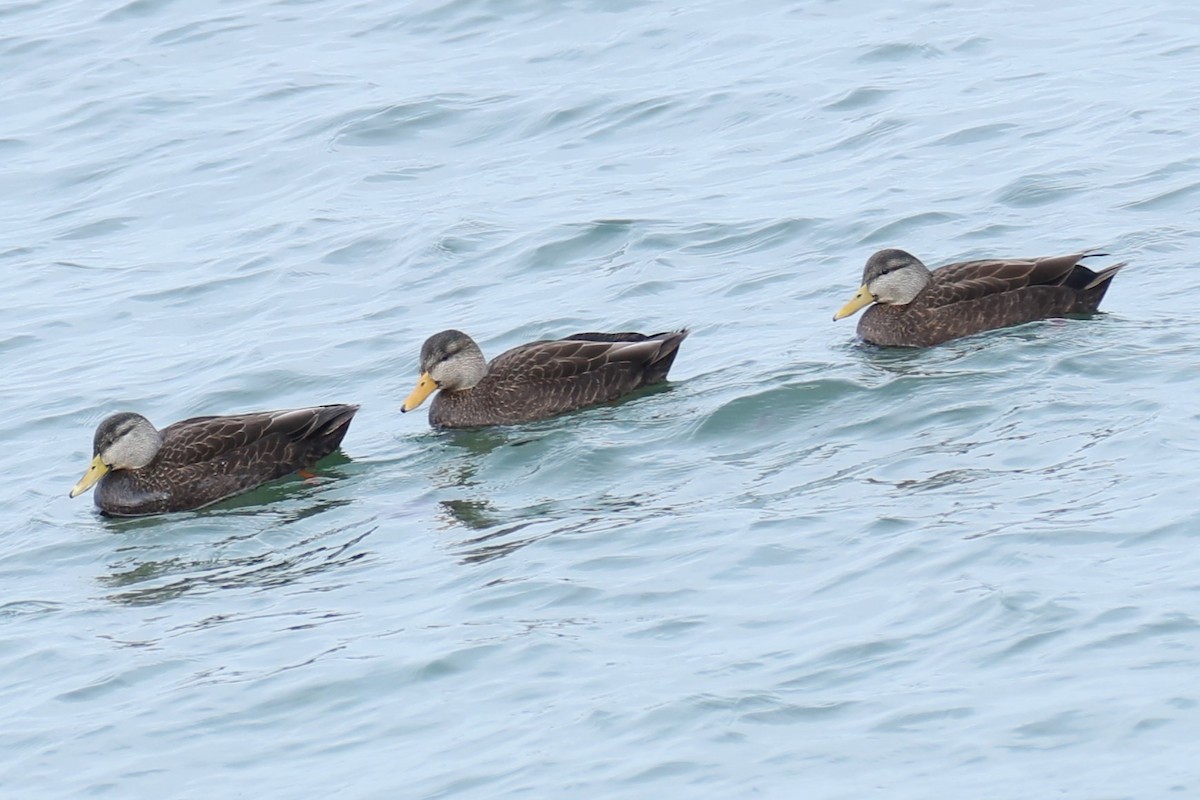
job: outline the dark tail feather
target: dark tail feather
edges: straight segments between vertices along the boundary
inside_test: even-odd
[[[655,358],[647,365],[646,374],[646,385],[664,381],[677,355],[679,347],[689,334],[689,330],[685,328],[678,331],[655,334],[649,339],[662,338],[662,343]]]
[[[1083,287],[1085,291],[1093,289],[1109,282],[1116,274],[1120,270],[1127,265],[1127,262],[1122,262],[1106,268],[1094,274],[1094,276],[1087,285]]]
[[[1083,270],[1090,274],[1083,276],[1087,280],[1079,290],[1079,309],[1087,314],[1097,310],[1109,287],[1113,278],[1127,264],[1123,262],[1111,266],[1097,272],[1092,272],[1082,267],[1077,267],[1076,270]]]
[[[331,450],[339,446],[347,431],[351,421],[358,410],[360,406],[353,404],[321,406],[311,427],[309,436],[326,440],[329,444]]]
[[[358,405],[346,404],[344,405],[331,405],[318,407],[316,417],[303,440],[299,445],[303,453],[301,458],[307,468],[337,449],[348,431],[349,425],[358,409]]]
[[[305,440],[320,441],[331,450],[340,445],[354,415],[359,409],[358,405],[321,405],[311,410],[316,412],[306,426],[293,433],[292,438],[297,441]]]

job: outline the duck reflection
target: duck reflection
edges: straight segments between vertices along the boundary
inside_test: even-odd
[[[110,563],[108,573],[97,578],[98,583],[112,591],[106,598],[117,604],[140,606],[159,604],[190,593],[236,588],[281,586],[353,563],[368,554],[358,545],[375,531],[375,524],[360,523],[320,529],[322,515],[351,505],[351,499],[320,496],[322,485],[300,502],[295,501],[295,484],[289,483],[265,488],[203,510],[168,516],[125,519],[101,517],[103,524],[113,533],[139,534],[118,550],[116,560]],[[281,548],[261,541],[264,533],[303,521],[315,532]],[[187,531],[226,530],[236,526],[239,531],[200,548],[187,546]],[[153,536],[159,532],[169,533],[169,539]],[[322,469],[322,476],[340,471]]]
[[[431,477],[437,487],[463,496],[438,501],[437,516],[442,528],[464,529],[471,534],[455,544],[463,564],[480,563],[499,558],[553,534],[556,512],[553,502],[543,501],[512,510],[499,509],[487,495],[486,481],[480,478],[480,473],[502,461],[507,449],[521,447],[539,442],[546,436],[562,431],[556,426],[547,431],[543,422],[518,427],[465,429],[440,432],[435,435],[446,444]],[[537,530],[531,535],[516,535],[532,528]]]
[[[468,529],[473,534],[458,541],[456,545],[461,562],[465,564],[485,563],[507,555],[541,540],[568,534],[609,530],[637,523],[639,517],[651,516],[651,511],[641,508],[640,500],[628,498],[595,500],[585,505],[574,505],[545,501],[506,511],[498,509],[488,501],[474,500],[449,500],[440,502],[441,518],[451,525]]]

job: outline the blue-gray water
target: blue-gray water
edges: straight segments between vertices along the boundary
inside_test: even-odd
[[[499,797],[1140,798],[1196,795],[1195,741],[1200,734],[1200,435],[1196,281],[1200,188],[1200,19],[1192,3],[696,2],[470,0],[210,3],[199,0],[15,0],[1,6],[0,307],[0,793],[6,798],[495,798]],[[87,466],[95,423],[114,410],[139,410],[161,425],[187,416],[342,401],[363,404],[339,456],[311,482],[292,479],[207,511],[116,523],[66,492]],[[580,330],[657,330],[691,325],[668,390],[531,426],[457,435],[429,432],[422,413],[400,416],[424,337],[451,325],[473,333],[487,352]],[[829,319],[856,288],[865,257],[882,246],[903,246],[934,264],[965,257],[1043,255],[1101,246],[1127,262],[1097,318],[1038,323],[921,352],[878,351],[854,343],[854,322]]]

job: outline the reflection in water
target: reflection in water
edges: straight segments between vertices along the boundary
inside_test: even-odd
[[[474,429],[456,429],[443,432],[446,441],[449,445],[474,455],[487,455],[502,446],[525,444],[533,437],[518,438],[525,429],[518,427],[489,427]]]
[[[1011,369],[1011,357],[1031,357],[1044,348],[1052,350],[1060,343],[1061,334],[1055,333],[1056,327],[1062,324],[1062,320],[1046,320],[1026,325],[983,332],[946,343],[927,348],[883,347],[857,340],[845,346],[844,351],[863,366],[875,371],[887,372],[900,377],[910,376],[921,377],[943,374],[946,366],[975,356],[995,353],[997,357],[1005,359],[1003,366]],[[1021,345],[1015,353],[1008,350],[1009,344],[1017,341]]]
[[[317,487],[297,503],[297,481],[279,481],[199,511],[137,518],[101,517],[102,522],[113,534],[171,532],[171,543],[135,538],[119,551],[122,559],[109,565],[110,573],[96,579],[105,587],[121,590],[108,595],[107,600],[126,605],[157,604],[191,592],[225,588],[279,586],[359,560],[367,553],[356,549],[358,544],[377,529],[374,525],[364,530],[363,522],[324,530],[279,550],[256,541],[261,534],[349,506],[353,501],[346,498],[319,497],[319,492],[341,474],[322,463],[322,477],[305,480],[311,485],[315,479]],[[219,542],[203,545],[203,557],[192,557],[192,549],[175,549],[170,557],[150,558],[177,544],[181,530],[204,529],[214,524],[226,530],[231,520],[243,520],[239,533],[226,536]],[[335,463],[349,463],[344,457]]]
[[[438,517],[451,526],[459,526],[474,531],[481,531],[479,535],[462,540],[459,544],[463,549],[463,563],[472,563],[489,561],[514,551],[549,535],[545,533],[513,539],[509,537],[537,523],[553,520],[548,503],[522,509],[518,514],[503,514],[488,501],[475,499],[454,499],[439,501],[441,512]],[[511,517],[527,517],[514,521]]]
[[[515,524],[480,536],[464,540],[459,544],[464,548],[461,552],[462,562],[466,564],[487,562],[499,558],[560,531],[550,531],[531,536],[510,539],[506,538],[535,524],[534,520],[524,522]]]
[[[508,445],[524,444],[533,440],[527,437],[518,441],[509,441],[511,429],[497,428],[484,428],[443,431],[437,432],[436,436],[445,445],[432,477],[435,483],[443,488],[460,487],[470,487],[476,485],[476,475],[484,458],[499,448]]]
[[[512,449],[541,442],[548,436],[565,435],[562,420],[555,419],[519,426],[438,432],[444,446],[429,476],[436,487],[460,496],[439,500],[435,509],[442,528],[464,529],[470,534],[455,545],[463,563],[482,563],[499,558],[543,539],[568,533],[616,529],[668,511],[642,507],[651,499],[622,497],[583,500],[578,497],[541,498],[514,508],[499,508],[492,499],[487,480],[478,476],[506,468],[500,465]],[[515,460],[525,464],[524,456]]]
[[[438,501],[444,512],[438,516],[450,523],[477,530],[484,530],[497,524],[494,508],[487,501],[463,499]]]
[[[431,478],[442,489],[468,490],[472,497],[439,500],[439,518],[448,525],[483,533],[461,542],[466,549],[462,559],[465,564],[489,561],[545,537],[547,533],[516,539],[506,538],[544,519],[549,509],[547,504],[540,504],[532,511],[535,519],[521,519],[529,514],[517,514],[518,519],[497,509],[490,500],[480,497],[482,489],[477,476],[489,456],[501,447],[525,445],[536,440],[526,426],[516,427],[471,429],[447,431],[440,434],[447,446]]]
[[[881,347],[859,341],[849,349],[849,353],[862,370],[864,382],[870,385],[877,383],[880,378],[891,380],[908,378],[925,379],[940,377],[954,377],[961,369],[951,365],[986,349],[993,342],[985,335],[929,348]]]
[[[501,513],[489,503],[478,501],[443,501],[442,507],[453,522],[482,533],[461,540],[458,545],[463,564],[482,563],[499,558],[536,542],[555,536],[586,531],[591,533],[621,528],[671,511],[660,508],[643,508],[640,500],[628,498],[615,498],[581,507],[572,506],[559,508],[547,501]]]
[[[857,341],[847,349],[864,365],[902,375],[907,374],[923,363],[928,363],[927,351],[919,348],[881,347],[865,342]]]
[[[156,582],[151,586],[114,592],[106,597],[114,603],[137,606],[158,604],[192,592],[247,587],[265,588],[286,585],[309,576],[352,564],[368,554],[356,547],[376,530],[376,525],[360,531],[361,525],[328,530],[299,542],[281,551],[267,550],[245,555],[199,558],[175,557],[158,560],[141,560],[135,556],[127,556],[123,562],[110,565],[111,573],[97,579],[101,585],[115,589]],[[213,547],[219,552],[221,548],[252,537],[238,536],[228,538]],[[204,552],[211,555],[213,548],[205,547]]]

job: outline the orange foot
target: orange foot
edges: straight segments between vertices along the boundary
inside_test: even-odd
[[[297,474],[302,478],[306,480],[311,480],[316,478],[316,474],[306,469],[300,469]]]

